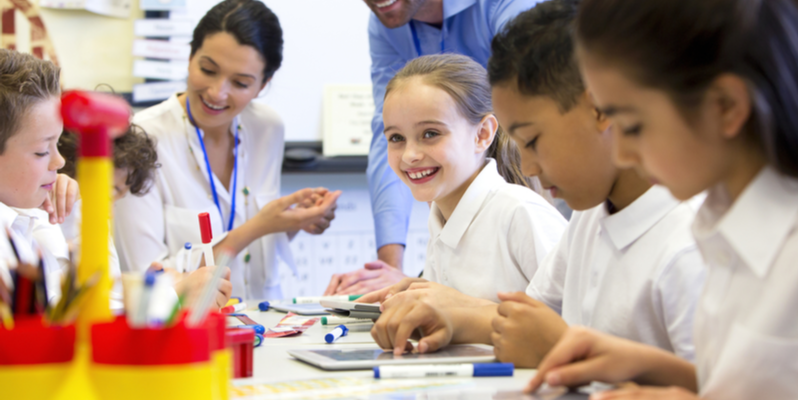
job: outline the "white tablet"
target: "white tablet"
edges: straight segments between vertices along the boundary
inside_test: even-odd
[[[350,345],[338,348],[300,349],[289,350],[288,353],[297,359],[326,370],[339,370],[370,369],[375,366],[390,365],[465,363],[495,362],[493,347],[486,345],[451,345],[432,353],[425,354],[411,353],[395,357],[391,351],[387,352],[379,348],[374,344],[369,345]]]
[[[321,300],[320,304],[326,308],[331,314],[338,315],[344,317],[378,319],[381,313],[379,304],[370,304],[351,302],[325,300]]]
[[[330,315],[330,313],[322,306],[318,303],[303,304],[281,303],[271,303],[269,308],[282,312],[291,312],[300,315],[311,315],[309,316],[318,315]]]

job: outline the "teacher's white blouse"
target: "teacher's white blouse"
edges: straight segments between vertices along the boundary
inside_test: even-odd
[[[158,162],[162,165],[157,170],[153,187],[146,195],[140,197],[128,195],[114,204],[115,238],[123,271],[143,271],[154,261],[160,261],[173,268],[187,241],[193,244],[193,264],[199,264],[201,239],[197,214],[204,212],[210,213],[215,245],[226,235],[222,227],[230,218],[232,193],[214,175],[222,216],[213,200],[202,149],[194,127],[187,118],[176,94],[165,101],[135,115],[132,121],[157,140]],[[232,123],[239,123],[238,174],[236,185],[234,229],[257,214],[259,209],[280,196],[280,179],[284,148],[284,127],[278,115],[268,106],[252,101]],[[292,267],[287,234],[279,233],[265,236],[253,242],[230,263],[233,295],[256,299],[282,298],[278,273],[279,257]]]

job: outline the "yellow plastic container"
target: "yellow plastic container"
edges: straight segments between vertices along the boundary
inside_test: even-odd
[[[89,369],[89,377],[99,399],[142,400],[189,398],[196,400],[213,400],[219,383],[214,379],[216,364],[212,361],[209,338],[209,329],[205,326],[190,329],[182,321],[173,327],[162,329],[131,329],[124,318],[120,317],[112,323],[94,325],[91,329],[92,360]]]
[[[52,399],[61,388],[65,381],[74,357],[75,341],[75,326],[59,327],[45,327],[40,318],[34,317],[26,319],[17,318],[14,329],[8,330],[0,329],[0,379],[1,397],[11,399]]]

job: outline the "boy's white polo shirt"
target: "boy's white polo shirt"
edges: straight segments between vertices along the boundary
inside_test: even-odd
[[[692,228],[702,254],[708,265],[708,279],[699,303],[695,323],[695,341],[697,349],[697,366],[700,395],[705,399],[743,400],[748,399],[798,399],[798,188],[796,178],[785,177],[769,167],[763,169],[733,204],[722,186],[711,188]]]
[[[705,267],[689,228],[696,212],[694,208],[673,198],[667,189],[655,185],[627,207],[613,214],[609,214],[606,203],[585,211],[573,213],[566,233],[558,245],[543,262],[527,289],[528,295],[545,303],[560,314],[569,325],[583,325],[617,336],[658,347],[675,353],[684,359],[693,360],[692,324],[696,303],[704,281]]]
[[[488,158],[487,163],[465,192],[449,220],[445,221],[436,203],[432,203],[428,225],[430,233],[423,276],[427,279],[456,289],[470,296],[497,302],[497,291],[519,291],[524,290],[545,255],[556,245],[568,223],[559,212],[538,194],[525,187],[508,183],[499,175],[495,159]]]
[[[30,263],[38,263],[37,250],[41,254],[45,270],[45,282],[47,290],[48,301],[52,302],[60,298],[60,291],[61,267],[54,252],[59,253],[66,251],[66,243],[58,227],[49,224],[47,212],[40,210],[31,210],[12,208],[0,202],[0,223],[3,229],[8,229],[12,236],[15,248],[21,260]],[[39,230],[46,231],[48,235],[61,238],[63,247],[49,248],[37,242],[35,232]],[[12,260],[11,257],[16,258],[14,250],[4,244],[0,249],[0,268],[8,269],[12,265],[16,265],[16,260]],[[6,232],[3,232],[0,238],[7,243]],[[48,230],[47,225],[53,226]]]

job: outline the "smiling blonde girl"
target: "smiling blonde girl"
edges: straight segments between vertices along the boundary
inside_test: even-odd
[[[467,57],[456,55],[435,55],[421,57],[408,63],[387,85],[383,116],[388,147],[389,165],[411,191],[416,200],[431,203],[429,222],[430,235],[423,278],[455,289],[471,297],[497,302],[497,291],[524,290],[544,256],[556,245],[566,225],[566,221],[552,205],[528,187],[508,182],[527,183],[518,168],[518,155],[512,142],[500,131],[492,109],[491,96],[485,69]]]

